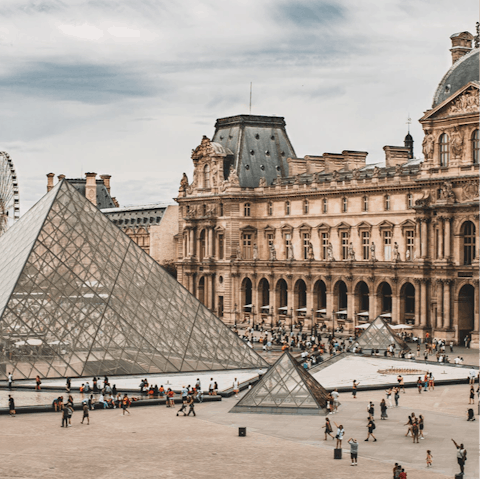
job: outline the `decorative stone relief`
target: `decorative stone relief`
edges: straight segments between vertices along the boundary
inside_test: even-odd
[[[463,186],[462,193],[462,201],[467,201],[475,199],[479,197],[479,185],[475,182],[471,181]]]
[[[454,100],[453,100],[447,110],[447,114],[451,115],[456,114],[471,113],[478,113],[479,109],[479,93],[477,89],[469,89],[463,94]]]
[[[422,148],[425,159],[426,160],[432,159],[433,158],[434,148],[435,139],[433,135],[430,130],[425,130],[425,136],[422,143]]]

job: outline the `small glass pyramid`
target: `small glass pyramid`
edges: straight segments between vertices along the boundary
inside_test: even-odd
[[[65,180],[58,184],[0,238],[0,378],[12,372],[16,379],[41,377],[47,378],[158,373],[266,367],[266,362],[249,347],[86,199]]]
[[[289,352],[285,352],[252,389],[234,406],[230,412],[237,413],[299,414],[327,414],[326,405],[328,393],[316,380],[313,376],[304,369]]]
[[[388,349],[390,345],[394,345],[396,349],[405,350],[409,350],[407,343],[400,338],[391,328],[389,324],[379,315],[360,336],[355,343],[365,350],[378,349],[379,351],[383,350],[384,351]]]

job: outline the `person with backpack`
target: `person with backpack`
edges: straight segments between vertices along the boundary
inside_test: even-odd
[[[457,449],[457,462],[459,465],[461,474],[464,474],[464,468],[465,462],[467,458],[467,452],[462,442],[459,446],[455,441],[455,440],[451,439]]]
[[[130,411],[129,413],[128,408],[130,405],[130,401],[127,394],[124,394],[124,396],[122,402],[122,403],[123,414],[124,416],[126,411],[130,416]]]
[[[365,440],[365,441],[369,441],[370,436],[373,437],[374,441],[372,442],[376,442],[377,440],[373,433],[373,432],[376,428],[376,426],[374,421],[373,416],[369,416],[371,417],[367,418],[368,423],[366,427],[368,428],[368,434],[366,439]]]

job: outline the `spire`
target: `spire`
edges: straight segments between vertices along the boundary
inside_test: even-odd
[[[407,122],[408,128],[408,132],[404,140],[404,146],[409,149],[409,159],[413,159],[414,157],[414,142],[413,138],[410,133],[410,130],[411,118],[409,114],[406,124]]]

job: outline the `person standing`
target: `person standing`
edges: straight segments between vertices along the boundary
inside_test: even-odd
[[[350,445],[351,465],[352,466],[357,466],[358,452],[358,443],[356,439],[352,438],[351,438],[347,441]]]
[[[238,398],[239,388],[239,380],[238,382],[237,378],[234,378],[233,385],[233,391],[234,393],[236,398]]]
[[[209,385],[209,395],[214,395],[214,391],[215,385],[213,378],[211,378]]]
[[[469,404],[474,404],[474,400],[475,392],[474,387],[472,384],[470,387],[469,402]]]
[[[421,394],[422,390],[423,383],[421,377],[418,377],[417,384],[417,386],[419,394]]]
[[[401,468],[401,470],[398,477],[400,479],[407,479],[407,474],[404,469],[405,468]]]
[[[333,401],[333,410],[334,412],[338,412],[338,408],[339,402],[338,400],[339,396],[338,389],[335,389],[331,394]]]
[[[352,393],[353,398],[356,399],[357,390],[358,386],[361,383],[357,383],[356,380],[353,380]]]
[[[419,443],[419,426],[417,421],[416,418],[413,422],[411,429],[412,433],[413,443]]]
[[[71,379],[67,377],[66,380],[66,392],[70,392],[71,388]]]
[[[387,418],[388,418],[387,411],[387,405],[385,401],[385,399],[382,399],[380,406],[381,414],[381,419],[384,420]]]
[[[370,401],[369,405],[367,407],[367,411],[372,419],[374,418],[374,404]]]
[[[343,427],[343,425],[337,425],[334,421],[334,423],[337,428],[336,435],[335,434],[336,442],[336,447],[337,449],[341,449],[342,445],[342,441],[344,436],[345,431]]]
[[[87,402],[85,401],[83,401],[83,405],[82,407],[83,411],[83,415],[82,419],[81,424],[83,424],[85,419],[87,419],[87,425],[89,425],[89,407]]]
[[[9,413],[11,417],[16,417],[16,413],[14,400],[11,395],[8,396],[9,406]]]
[[[8,387],[11,391],[13,384],[13,376],[11,372],[9,372],[8,375]]]
[[[62,423],[61,427],[68,427],[68,423],[69,415],[68,406],[64,405],[62,409]]]
[[[386,397],[389,404],[388,408],[389,407],[393,407],[391,396],[392,396],[392,388],[390,388],[385,391],[386,393]]]
[[[36,384],[35,389],[39,391],[41,390],[41,380],[38,374],[36,377]]]
[[[424,426],[424,419],[422,415],[419,415],[418,420],[419,431],[420,437],[421,439],[425,439],[424,434],[423,436]]]
[[[477,373],[474,369],[470,369],[469,372],[469,383],[470,385],[474,385],[477,374]]]
[[[397,381],[399,385],[399,390],[403,389],[404,394],[405,392],[404,383],[404,379],[400,373],[397,377]]]
[[[372,442],[376,442],[377,440],[373,433],[376,427],[373,417],[374,416],[370,416],[368,419],[367,417],[368,423],[366,427],[368,428],[368,434],[366,439],[365,440],[365,441],[369,441],[370,436],[373,437],[374,441]]]
[[[461,474],[464,474],[464,467],[466,459],[467,453],[466,448],[465,450],[464,446],[462,442],[459,446],[453,439],[451,439],[457,449],[457,462],[459,465]]]
[[[399,393],[400,391],[400,387],[399,389],[398,387],[394,389],[394,393],[395,407],[398,407],[398,403],[400,395]]]

